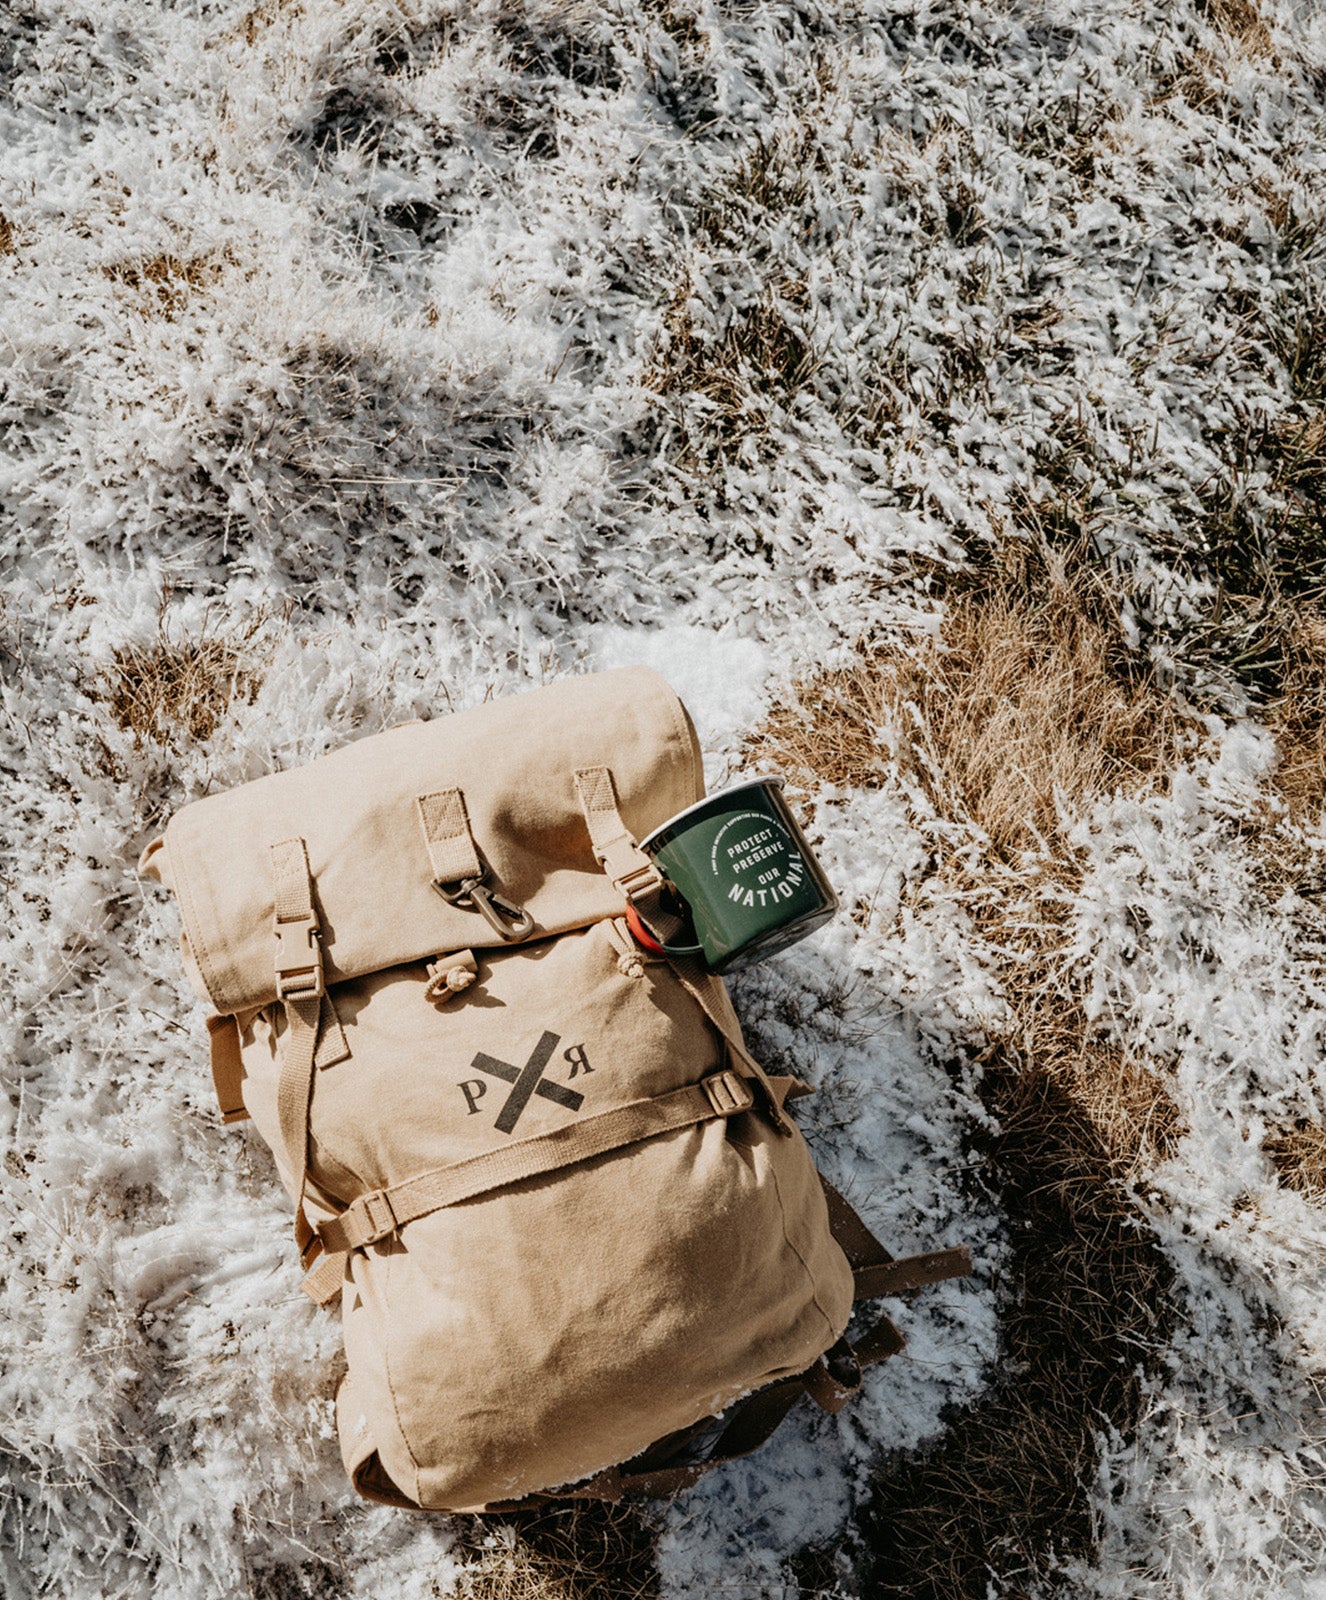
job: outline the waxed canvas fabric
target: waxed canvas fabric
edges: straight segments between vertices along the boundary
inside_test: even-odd
[[[324,1225],[362,1197],[695,1084],[735,1062],[727,1039],[740,1034],[721,979],[644,954],[629,933],[622,898],[595,859],[571,775],[586,764],[612,769],[624,815],[643,833],[697,798],[703,782],[689,719],[661,678],[629,668],[362,741],[355,783],[309,782],[309,767],[261,781],[263,807],[242,789],[206,802],[208,826],[183,811],[168,828],[167,874],[176,888],[201,883],[187,927],[205,988],[233,999],[245,1107],[273,1151],[285,1186],[297,1190],[277,1111],[289,1026],[258,973],[272,962],[273,891],[265,851],[284,837],[304,837],[328,935],[328,991],[342,1047],[320,1053],[310,1102],[308,1218]],[[818,1177],[800,1134],[777,1131],[759,1102],[735,1115],[714,1116],[428,1212],[347,1255],[341,1302],[348,1369],[336,1406],[343,1461],[361,1492],[430,1509],[472,1510],[575,1484],[766,1383],[804,1370],[841,1335],[852,1309],[853,1274],[832,1235]],[[423,937],[423,902],[403,892],[405,854],[421,873],[411,808],[416,791],[460,784],[486,857],[539,908],[537,931],[519,944],[480,943],[469,920],[429,922],[434,950]],[[465,945],[474,949],[474,982],[441,1005],[429,1000],[426,956]],[[338,810],[378,819],[352,870],[336,864],[333,844],[357,833]],[[533,761],[516,759],[527,724]]]

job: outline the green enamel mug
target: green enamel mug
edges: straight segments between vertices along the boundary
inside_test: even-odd
[[[658,944],[668,955],[701,955],[712,972],[737,971],[802,939],[834,916],[838,901],[784,797],[781,779],[762,777],[716,793],[680,812],[640,842],[640,848],[654,861],[684,902],[694,942]]]

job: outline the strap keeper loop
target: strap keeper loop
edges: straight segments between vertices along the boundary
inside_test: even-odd
[[[361,1247],[375,1243],[395,1232],[398,1224],[389,1194],[385,1191],[377,1190],[360,1197],[355,1206],[361,1207],[362,1226],[357,1231],[356,1245]]]
[[[748,1082],[734,1071],[727,1070],[701,1079],[701,1085],[715,1113],[724,1117],[749,1110],[754,1105],[754,1094]]]

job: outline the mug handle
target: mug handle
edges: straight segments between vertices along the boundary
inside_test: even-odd
[[[672,956],[685,956],[703,954],[703,944],[686,945],[677,945],[661,942],[647,929],[634,905],[627,904],[625,919],[632,935],[643,948],[651,953]]]

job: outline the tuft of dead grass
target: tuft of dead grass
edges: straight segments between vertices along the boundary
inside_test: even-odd
[[[1205,661],[1237,678],[1259,706],[1280,747],[1281,763],[1278,781],[1296,821],[1316,825],[1326,807],[1326,742],[1321,715],[1326,708],[1326,296],[1290,306],[1270,332],[1270,344],[1284,364],[1295,400],[1275,422],[1252,424],[1219,440],[1224,465],[1204,489],[1199,551],[1180,559],[1216,588],[1212,610],[1184,647],[1185,659]]]
[[[1283,659],[1279,698],[1268,708],[1267,721],[1275,735],[1280,758],[1274,782],[1287,803],[1293,821],[1311,827],[1319,824],[1326,810],[1326,613],[1294,616],[1285,624],[1282,643]]]
[[[724,244],[747,237],[753,227],[802,207],[811,196],[813,173],[832,176],[832,164],[823,150],[815,126],[805,121],[769,136],[757,130],[750,147],[697,206],[693,226],[696,234]]]
[[[1118,788],[1136,788],[1169,769],[1186,731],[1174,702],[1123,649],[1108,609],[1106,590],[1082,548],[1063,554],[1018,545],[996,570],[974,576],[968,589],[951,597],[940,636],[909,652],[896,645],[861,648],[851,665],[806,679],[772,712],[748,753],[778,766],[800,782],[875,786],[900,760],[928,786],[940,810],[962,814],[987,838],[997,858],[1014,861],[1021,851],[1042,849],[1055,831],[1062,808],[1078,812],[1094,797]]]
[[[252,703],[264,679],[269,655],[260,640],[271,618],[264,613],[229,631],[205,626],[195,637],[183,636],[160,618],[157,637],[149,643],[117,647],[111,663],[94,686],[118,726],[134,736],[135,749],[150,741],[176,750],[208,738],[234,703]]]
[[[645,0],[643,10],[668,37],[679,51],[695,56],[707,55],[709,47],[708,37],[701,25],[698,11],[671,4],[669,0]]]
[[[1304,191],[1296,180],[1301,179],[1301,172],[1291,163],[1279,171],[1277,181],[1263,174],[1251,186],[1251,194],[1261,205],[1264,215],[1275,231],[1282,251],[1288,254],[1302,254],[1315,244],[1321,233],[1320,221],[1306,202]]]
[[[573,1501],[479,1520],[462,1528],[462,1549],[474,1558],[465,1567],[458,1593],[465,1600],[652,1600],[658,1593],[654,1532],[644,1512],[636,1506]]]
[[[1256,0],[1198,0],[1198,9],[1223,33],[1252,53],[1269,53],[1272,47],[1271,35]]]
[[[271,28],[284,16],[294,19],[304,15],[304,7],[300,0],[262,0],[253,7],[223,36],[229,39],[241,40],[249,46],[257,45],[264,33]]]
[[[1306,1119],[1299,1119],[1292,1124],[1272,1131],[1265,1140],[1263,1147],[1277,1170],[1281,1182],[1286,1188],[1315,1199],[1326,1199],[1326,1125]]]
[[[682,465],[695,465],[711,451],[726,455],[747,440],[766,433],[777,409],[786,408],[813,377],[820,362],[800,322],[807,300],[806,284],[790,277],[772,284],[759,299],[732,313],[716,340],[701,336],[689,307],[691,285],[683,282],[677,289],[664,321],[664,335],[654,356],[646,383],[659,394],[700,396],[707,403],[706,415],[678,459]]]
[[[0,211],[0,256],[16,253],[13,228],[7,217]]]
[[[172,320],[187,302],[191,294],[216,282],[231,257],[229,251],[185,257],[162,253],[140,262],[128,261],[113,264],[102,269],[106,276],[141,294],[148,306],[157,314]]]

